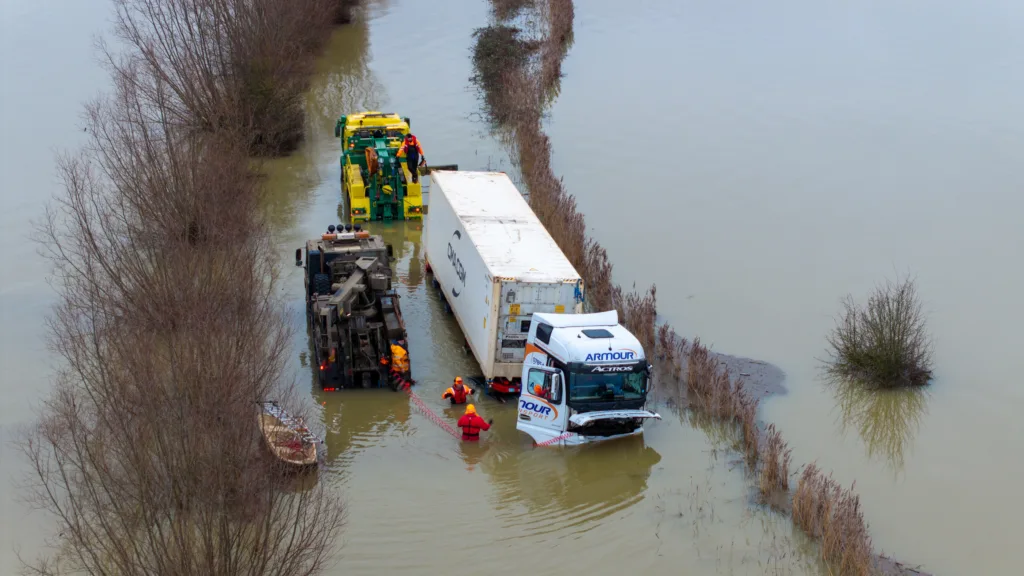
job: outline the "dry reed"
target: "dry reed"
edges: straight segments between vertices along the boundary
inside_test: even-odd
[[[770,424],[766,430],[764,460],[760,476],[759,486],[762,496],[766,498],[780,492],[787,492],[789,488],[789,470],[791,451],[787,446],[774,424]]]
[[[874,561],[870,538],[857,495],[853,491],[853,487],[844,490],[831,476],[825,476],[813,462],[804,469],[793,497],[793,513],[794,523],[811,537],[821,541],[820,552],[823,560],[841,575],[868,576],[873,572]]]

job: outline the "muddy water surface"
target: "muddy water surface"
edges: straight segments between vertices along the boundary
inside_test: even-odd
[[[30,408],[45,395],[53,361],[45,349],[43,319],[55,297],[47,282],[47,265],[29,239],[33,221],[42,218],[44,204],[60,188],[55,171],[54,152],[71,150],[84,141],[80,117],[83,103],[108,87],[106,76],[98,66],[92,46],[92,37],[106,26],[108,4],[102,0],[86,0],[75,2],[3,0],[0,4],[0,247],[0,419],[0,574],[15,574],[15,545],[31,556],[40,538],[45,534],[42,519],[28,511],[16,501],[15,483],[25,471],[25,462],[10,443],[19,428],[31,422]]]
[[[948,573],[1012,573],[1009,538],[1022,532],[1020,508],[1007,500],[1024,477],[1013,441],[1022,431],[1013,414],[1021,407],[1011,326],[1022,310],[1012,296],[1024,286],[1014,255],[1024,248],[1017,220],[1020,158],[1019,87],[1000,74],[1019,51],[1015,13],[915,11],[861,7],[840,13],[805,2],[739,9],[665,1],[626,12],[610,1],[578,4],[575,37],[559,99],[551,112],[557,166],[625,280],[658,281],[661,309],[685,335],[701,334],[720,350],[773,361],[786,369],[791,395],[768,402],[765,416],[780,423],[800,462],[816,458],[847,482],[857,479],[878,546]],[[318,477],[342,494],[349,508],[337,574],[471,574],[554,573],[576,568],[597,573],[816,574],[789,522],[749,507],[746,480],[713,429],[680,417],[666,406],[641,439],[573,450],[537,450],[515,430],[513,407],[482,398],[476,405],[496,426],[481,445],[464,445],[419,413],[404,393],[316,393],[309,368],[300,270],[292,265],[294,249],[342,218],[334,120],[344,112],[375,108],[410,116],[430,163],[509,170],[508,158],[479,121],[476,98],[468,87],[471,30],[487,21],[486,2],[458,0],[430,5],[406,1],[372,3],[365,20],[337,32],[321,61],[307,101],[310,137],[299,153],[268,165],[272,227],[286,277],[281,288],[295,332],[293,368],[302,396],[323,424],[328,446],[327,469]],[[54,189],[52,148],[76,145],[80,104],[107,83],[92,59],[88,39],[106,28],[110,6],[97,0],[57,11],[55,2],[3,4],[3,72],[2,305],[4,441],[45,389],[47,366],[38,314],[51,303],[43,266],[26,241],[28,224]],[[814,378],[813,361],[841,294],[863,290],[895,268],[917,272],[936,333],[939,377],[929,397],[866,397],[853,391],[825,391]],[[371,225],[395,245],[417,393],[443,418],[458,417],[439,397],[452,377],[480,371],[461,349],[461,333],[425,280],[420,223]],[[43,525],[15,502],[10,478],[21,467],[6,443],[0,450],[3,468],[0,573],[13,572],[15,545],[32,552]],[[914,425],[895,428],[895,413]],[[655,260],[676,246],[678,257]]]

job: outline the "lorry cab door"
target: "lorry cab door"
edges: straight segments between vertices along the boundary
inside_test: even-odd
[[[542,435],[548,434],[557,435],[565,431],[568,421],[568,409],[566,405],[564,377],[561,371],[553,367],[531,365],[527,368],[518,405],[517,429],[528,432],[532,430]]]

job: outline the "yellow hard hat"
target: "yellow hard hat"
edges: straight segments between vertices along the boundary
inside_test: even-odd
[[[454,381],[456,384],[460,384],[463,382],[461,378],[462,377],[456,376],[454,380]]]
[[[476,414],[475,406],[472,404],[468,404],[465,413],[468,414]]]

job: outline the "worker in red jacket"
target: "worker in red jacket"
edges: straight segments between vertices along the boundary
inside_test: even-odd
[[[458,420],[457,425],[463,430],[462,440],[467,441],[479,441],[480,430],[488,431],[494,419],[485,422],[477,413],[473,404],[468,404],[464,415]]]

